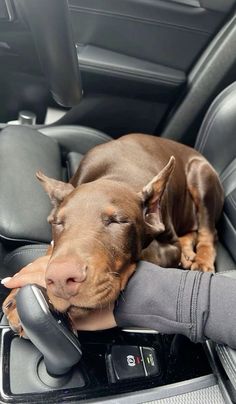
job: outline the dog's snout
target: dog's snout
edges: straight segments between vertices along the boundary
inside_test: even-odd
[[[64,298],[68,298],[76,295],[77,294],[82,283],[86,280],[88,267],[86,264],[81,264],[68,259],[69,260],[59,260],[55,261],[49,265],[46,275],[46,284],[47,288],[56,296]]]

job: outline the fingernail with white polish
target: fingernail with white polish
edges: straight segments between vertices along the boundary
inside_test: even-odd
[[[7,277],[1,280],[1,284],[5,285],[6,283],[12,279],[12,277]]]

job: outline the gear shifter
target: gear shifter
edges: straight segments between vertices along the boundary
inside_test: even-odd
[[[48,301],[46,294],[43,289],[35,285],[26,285],[20,289],[16,298],[17,308],[21,323],[27,336],[43,355],[44,359],[44,365],[42,361],[38,368],[39,377],[47,384],[55,384],[53,380],[60,385],[60,378],[63,384],[66,376],[70,370],[81,358],[82,354],[79,341],[67,325],[64,316],[56,312]]]

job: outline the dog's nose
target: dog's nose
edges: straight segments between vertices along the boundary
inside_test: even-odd
[[[45,277],[47,289],[49,289],[52,294],[58,297],[65,298],[63,299],[69,298],[77,294],[82,283],[86,280],[87,276],[87,270],[88,268],[86,264],[82,264],[69,259],[67,260],[56,260],[52,262],[49,266]]]

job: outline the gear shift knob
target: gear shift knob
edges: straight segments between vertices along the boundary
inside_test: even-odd
[[[82,354],[79,341],[73,333],[66,325],[63,318],[63,315],[57,314],[50,305],[44,292],[41,288],[36,285],[26,285],[20,289],[16,297],[17,308],[21,323],[27,336],[38,349],[44,357],[44,362],[48,373],[52,376],[58,377],[66,374],[81,358]]]

